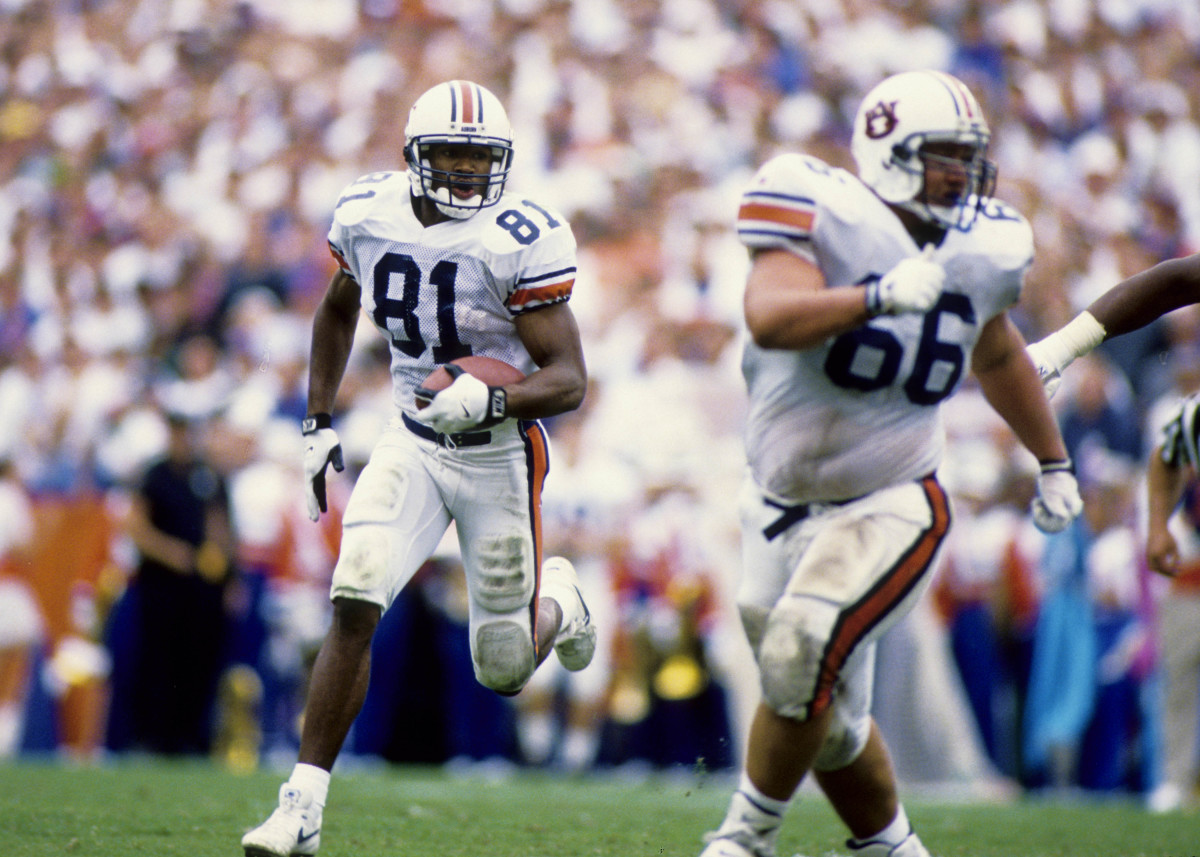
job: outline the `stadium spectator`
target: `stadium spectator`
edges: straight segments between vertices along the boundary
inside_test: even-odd
[[[1081,461],[1081,488],[1085,502],[1084,514],[1066,531],[1049,538],[1040,563],[1046,592],[1037,621],[1025,724],[1024,758],[1029,782],[1063,792],[1078,788],[1101,791],[1152,791],[1158,783],[1145,781],[1157,761],[1158,710],[1147,707],[1141,686],[1148,676],[1153,629],[1143,619],[1143,591],[1133,526],[1134,476],[1133,462],[1102,448],[1092,448]]]
[[[42,659],[45,640],[45,625],[41,606],[27,579],[30,547],[33,541],[35,524],[31,502],[26,490],[17,478],[11,460],[0,456],[0,759],[14,755],[20,748],[31,682],[36,680],[35,667]]]
[[[138,552],[134,584],[137,594],[136,667],[133,692],[134,744],[139,748],[162,754],[207,754],[211,746],[214,707],[219,675],[224,664],[227,622],[223,600],[235,553],[225,480],[208,461],[203,445],[205,424],[182,414],[169,413],[166,455],[147,469],[127,517],[127,532]]]

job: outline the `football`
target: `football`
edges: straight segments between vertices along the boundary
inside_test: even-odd
[[[520,381],[526,377],[522,371],[504,361],[480,355],[470,355],[449,361],[490,386],[502,386]],[[450,385],[453,379],[444,367],[438,367],[426,377],[414,392],[417,408],[421,409],[427,406],[434,394]]]

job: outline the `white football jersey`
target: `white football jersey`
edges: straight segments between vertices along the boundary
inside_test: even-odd
[[[414,414],[413,390],[437,367],[469,353],[503,360],[528,374],[536,368],[516,333],[514,319],[523,312],[569,300],[576,275],[576,241],[564,216],[516,193],[505,192],[497,203],[464,220],[450,220],[425,228],[413,213],[409,177],[402,171],[366,174],[348,187],[338,201],[327,240],[341,268],[362,287],[362,308],[390,342],[393,400],[397,408]]]
[[[742,362],[750,398],[747,431],[747,457],[761,489],[785,501],[843,500],[932,473],[941,461],[944,437],[938,404],[952,394],[969,370],[971,352],[984,324],[1018,301],[1025,272],[1032,260],[1032,233],[1024,217],[1002,202],[988,201],[969,233],[951,229],[932,258],[946,269],[945,285],[939,300],[928,313],[881,316],[806,351],[765,350],[748,341]],[[743,197],[738,217],[738,236],[750,250],[784,248],[817,264],[830,287],[866,284],[881,277],[904,258],[918,255],[919,249],[896,215],[854,175],[806,155],[788,154],[774,158],[760,169]]]

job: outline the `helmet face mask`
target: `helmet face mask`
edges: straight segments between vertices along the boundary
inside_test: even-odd
[[[494,94],[478,84],[457,80],[438,84],[419,97],[411,109],[405,131],[405,154],[413,195],[428,197],[442,215],[455,219],[464,219],[499,201],[511,169],[513,151],[511,127],[504,108]],[[461,164],[481,160],[486,151],[487,170],[461,170]]]
[[[883,201],[900,207],[943,229],[969,230],[995,187],[996,167],[986,156],[991,133],[976,99],[962,82],[943,72],[919,71],[892,75],[874,88],[864,99],[856,117],[851,146],[861,178]]]

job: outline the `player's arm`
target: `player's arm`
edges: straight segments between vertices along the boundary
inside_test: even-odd
[[[1045,395],[1036,369],[1026,353],[1024,340],[1007,313],[1000,313],[984,325],[972,355],[972,369],[988,402],[1012,429],[1019,440],[1041,462],[1067,460],[1067,452],[1054,414]]]
[[[1087,310],[1105,330],[1104,338],[1109,339],[1141,328],[1167,313],[1191,304],[1200,303],[1200,253],[1187,257],[1164,261],[1117,284],[1095,300]]]
[[[828,288],[824,274],[810,261],[788,250],[770,249],[755,253],[744,293],[744,313],[748,330],[755,343],[763,348],[801,350],[816,346],[829,337],[862,325],[869,319],[863,287]]]
[[[1028,347],[1048,394],[1052,394],[1058,385],[1062,371],[1076,359],[1088,353],[1104,341],[1141,328],[1169,312],[1191,304],[1200,303],[1200,254],[1164,261],[1115,285],[1060,329]]]
[[[972,368],[989,403],[1010,427],[1023,445],[1038,459],[1040,470],[1031,507],[1034,524],[1044,532],[1053,533],[1064,529],[1082,512],[1083,504],[1073,470],[1056,420],[1036,370],[1026,352],[1023,338],[1006,313],[1002,313],[985,324],[972,355]]]
[[[538,368],[519,383],[505,385],[507,417],[533,419],[547,417],[574,410],[582,403],[587,387],[587,372],[577,323],[567,303],[561,302],[525,312],[515,317],[516,332]]]
[[[317,522],[320,513],[328,510],[326,495],[326,473],[329,466],[340,472],[344,469],[344,459],[340,442],[332,423],[332,413],[340,385],[349,361],[360,310],[360,285],[340,268],[334,274],[314,316],[311,344],[307,418],[301,424],[305,441],[303,464],[306,483],[306,502],[310,519]]]
[[[756,344],[763,348],[801,350],[815,347],[828,338],[860,326],[874,316],[925,312],[933,305],[941,291],[944,275],[941,265],[931,260],[933,248],[930,244],[919,256],[903,259],[883,276],[865,285],[829,288],[825,276],[812,261],[783,249],[767,249],[755,253],[744,296],[744,311],[748,329]]]
[[[359,283],[339,268],[333,276],[325,294],[317,308],[313,321],[307,406],[309,415],[332,413],[338,391],[348,363],[359,318],[361,291]]]
[[[1148,508],[1146,558],[1150,569],[1172,577],[1178,572],[1179,564],[1178,546],[1168,527],[1168,523],[1183,493],[1189,472],[1187,468],[1175,467],[1164,460],[1162,447],[1160,445],[1150,457],[1147,474],[1147,486]]]

